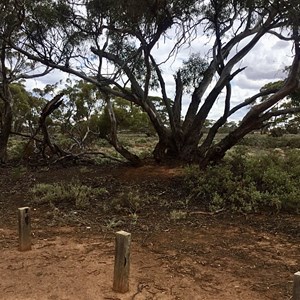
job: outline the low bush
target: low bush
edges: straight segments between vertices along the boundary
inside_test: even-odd
[[[246,136],[240,141],[240,145],[262,149],[279,148],[300,148],[300,135],[298,134],[284,134],[284,135],[280,137],[275,137],[267,134],[263,134],[255,133],[254,134],[250,134]]]
[[[37,184],[32,188],[30,192],[33,196],[32,201],[34,203],[42,204],[46,203],[57,204],[64,202],[72,203],[75,207],[79,209],[88,207],[92,199],[107,193],[106,189],[100,188],[94,189],[88,186],[82,184],[78,182],[64,183],[59,183],[47,184],[43,183]]]
[[[12,138],[9,140],[8,149],[9,159],[12,160],[21,160],[23,157],[24,153],[24,149],[27,143],[26,141],[16,138]]]
[[[253,212],[266,209],[278,211],[282,210],[300,213],[300,152],[295,150],[286,152],[284,156],[275,152],[258,156],[247,154],[238,148],[229,155],[228,155],[222,164],[209,167],[205,170],[200,170],[197,166],[186,168],[185,185],[190,191],[192,200],[197,203],[203,204],[211,211],[228,208],[234,211],[245,212]]]
[[[285,131],[284,129],[279,127],[274,127],[276,128],[272,128],[270,131],[270,135],[273,137],[282,137],[284,135]]]
[[[154,201],[155,199],[150,199],[149,195],[147,193],[143,193],[137,189],[133,187],[128,187],[123,191],[116,195],[114,199],[110,204],[110,209],[112,209],[118,211],[124,211],[131,214],[135,214],[148,205],[151,201],[152,200]]]

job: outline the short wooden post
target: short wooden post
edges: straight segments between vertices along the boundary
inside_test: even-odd
[[[114,270],[113,290],[122,293],[126,293],[129,289],[129,282],[130,260],[130,252],[131,234],[124,231],[120,231],[116,233],[115,255]]]
[[[18,209],[18,213],[19,233],[19,249],[20,251],[24,251],[31,250],[31,227],[30,208],[28,207],[23,207]]]
[[[298,273],[297,271],[294,275],[293,292],[293,298],[291,299],[296,300],[300,300],[300,270]]]

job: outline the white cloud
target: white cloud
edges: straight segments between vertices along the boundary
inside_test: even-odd
[[[66,73],[62,72],[58,70],[53,70],[53,71],[45,76],[36,78],[34,79],[26,80],[26,84],[25,84],[28,90],[31,90],[35,88],[43,89],[46,85],[51,85],[62,82],[62,86],[67,81],[65,80],[71,76]]]

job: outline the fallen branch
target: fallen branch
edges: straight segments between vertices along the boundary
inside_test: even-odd
[[[224,207],[223,209],[220,209],[213,212],[201,211],[195,211],[188,213],[191,215],[195,215],[199,214],[206,215],[215,215],[221,213],[225,211]]]
[[[120,163],[124,163],[124,161],[120,159],[110,156],[102,152],[82,152],[84,153],[74,154],[70,153],[59,157],[59,158],[52,162],[52,164],[55,164],[66,159],[72,159],[76,160],[79,159],[84,156],[89,155],[101,155],[103,159],[104,158],[109,159]]]

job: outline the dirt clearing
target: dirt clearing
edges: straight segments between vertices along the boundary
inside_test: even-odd
[[[27,170],[17,176],[11,168],[1,169],[0,190],[1,217],[0,226],[0,251],[1,287],[0,299],[9,300],[60,300],[133,299],[137,300],[148,299],[250,300],[280,299],[287,300],[291,298],[293,274],[300,269],[300,215],[234,215],[224,212],[214,215],[205,214],[201,211],[187,210],[183,218],[171,218],[170,213],[184,197],[184,193],[180,191],[181,169],[177,167],[148,166],[137,169],[126,167],[107,168],[93,166],[83,167],[76,167],[48,169],[36,171]],[[93,203],[89,209],[79,210],[69,205],[54,207],[47,205],[33,205],[29,203],[29,189],[38,182],[46,182],[69,181],[74,178],[93,187],[101,185],[106,187],[108,192],[106,201],[112,201],[123,189],[139,190],[142,196],[148,191],[150,196],[158,194],[157,205],[149,204],[132,213],[105,211],[97,209],[97,205]],[[112,291],[114,248],[114,233],[119,230],[125,230],[132,233],[130,291],[125,294],[119,294]],[[26,205],[32,206],[32,250],[27,252],[18,252],[17,219],[17,208]]]

